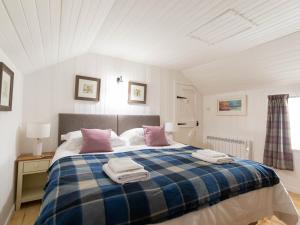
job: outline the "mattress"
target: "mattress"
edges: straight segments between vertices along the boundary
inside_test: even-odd
[[[199,209],[185,214],[179,217],[162,222],[157,224],[198,224],[209,225],[242,224],[248,224],[266,216],[274,215],[274,214],[287,223],[292,225],[298,223],[299,216],[285,189],[281,183],[271,187],[267,187],[245,193],[225,200],[211,206]],[[58,160],[64,158],[79,155],[79,149],[77,145],[73,143],[71,144],[65,143],[57,149],[53,162],[54,163]],[[132,151],[139,151],[145,149],[149,149],[149,146],[129,146],[114,148],[114,152],[109,154],[124,153]],[[171,148],[175,150],[186,146],[179,143],[175,143],[171,146],[164,147],[167,149]],[[43,203],[42,209],[47,206],[46,203]],[[150,149],[158,149],[153,147]]]

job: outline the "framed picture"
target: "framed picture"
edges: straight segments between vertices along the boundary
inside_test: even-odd
[[[14,75],[13,71],[8,68],[4,63],[0,62],[0,111],[12,111],[13,90]]]
[[[76,100],[95,101],[99,101],[100,97],[100,90],[101,80],[97,78],[92,77],[88,77],[84,76],[76,75],[75,92],[75,98]]]
[[[228,97],[220,99],[217,100],[217,115],[224,115],[224,116],[228,115],[237,116],[242,115],[246,115],[247,113],[247,97],[245,94],[244,96]]]
[[[128,86],[128,103],[131,104],[146,104],[147,85],[147,84],[135,82],[129,81]]]

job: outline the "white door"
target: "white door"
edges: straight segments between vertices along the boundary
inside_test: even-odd
[[[199,123],[197,119],[198,118],[197,113],[197,92],[194,86],[180,83],[176,83],[175,86],[175,115],[174,115],[176,126],[177,124],[178,131],[176,135],[176,139],[184,143],[189,144],[195,143],[195,139],[197,135],[197,127]]]
[[[195,127],[197,119],[196,112],[196,108],[197,94],[195,89],[194,86],[184,84],[176,83],[175,92],[176,97],[175,112],[175,116],[176,124],[180,127]]]

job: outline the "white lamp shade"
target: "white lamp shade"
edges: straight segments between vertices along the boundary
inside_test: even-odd
[[[27,123],[26,136],[29,138],[46,138],[50,136],[50,124],[40,123],[29,123],[28,125]]]
[[[171,133],[174,132],[174,126],[172,122],[166,122],[164,128],[165,128],[165,132]]]

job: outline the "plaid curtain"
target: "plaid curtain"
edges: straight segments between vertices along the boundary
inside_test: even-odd
[[[289,95],[285,94],[283,95],[276,95],[268,96],[268,108],[267,127],[265,144],[264,153],[264,163],[269,166],[280,169],[287,170],[293,170],[293,154],[291,149],[290,130],[289,124],[288,105],[288,101]]]

